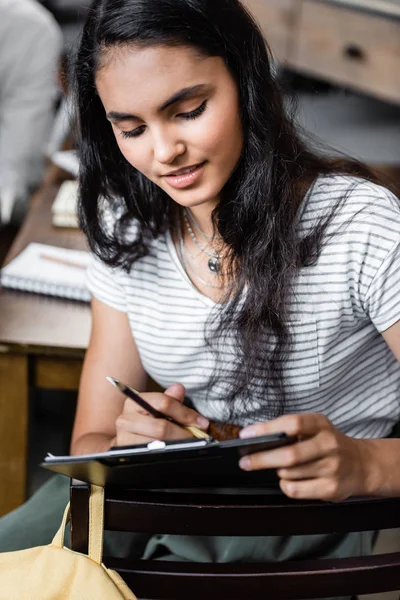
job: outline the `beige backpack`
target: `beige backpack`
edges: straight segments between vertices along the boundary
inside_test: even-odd
[[[51,544],[44,546],[18,551],[0,554],[0,600],[138,600],[123,580],[115,571],[107,569],[102,563],[104,508],[104,488],[92,485],[89,508],[89,551],[87,555],[72,551],[64,546],[64,536],[66,524],[69,520],[69,503],[66,508],[60,529],[56,534]]]

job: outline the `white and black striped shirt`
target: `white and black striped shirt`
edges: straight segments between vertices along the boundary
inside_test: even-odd
[[[290,309],[290,326],[293,336],[293,346],[284,370],[287,395],[285,412],[322,412],[343,432],[354,437],[385,437],[400,418],[400,365],[380,334],[400,319],[400,203],[387,189],[354,177],[336,175],[319,178],[299,211],[298,224],[301,235],[305,235],[321,217],[328,213],[339,197],[348,194],[328,227],[326,240],[317,261],[299,272]],[[223,367],[221,375],[209,389],[209,378],[215,367],[215,359],[204,341],[205,324],[215,304],[196,289],[188,278],[178,258],[171,236],[167,234],[154,242],[149,255],[136,262],[129,275],[120,269],[113,269],[94,259],[88,273],[88,282],[92,294],[104,303],[127,313],[144,368],[153,379],[165,387],[175,382],[182,383],[198,411],[211,419],[224,420],[227,414],[224,398],[224,373],[228,377],[235,343],[225,348],[218,367]],[[261,395],[256,400],[260,409],[238,415],[236,422],[242,426],[265,418],[265,401]]]

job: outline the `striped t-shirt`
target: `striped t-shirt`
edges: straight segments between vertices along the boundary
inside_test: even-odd
[[[327,229],[325,242],[316,263],[301,269],[296,280],[289,315],[293,344],[284,368],[286,395],[285,412],[319,412],[325,414],[342,432],[354,437],[385,437],[400,419],[400,365],[380,334],[400,319],[400,202],[385,188],[353,177],[336,175],[320,177],[300,207],[298,222],[300,234],[305,235],[321,217],[327,214],[338,198],[347,195]],[[215,370],[215,358],[205,343],[204,334],[206,323],[216,304],[194,287],[179,260],[171,235],[167,233],[152,243],[149,255],[135,262],[129,275],[120,268],[110,268],[95,257],[88,272],[88,282],[92,294],[102,302],[127,314],[144,369],[155,381],[165,388],[175,382],[181,382],[197,410],[211,420],[226,420],[228,412],[224,394],[224,372],[210,385],[210,376]],[[265,418],[268,408],[261,392],[253,406],[258,404],[259,409],[237,415],[236,423],[243,426]],[[228,372],[235,346],[233,341],[219,359]]]

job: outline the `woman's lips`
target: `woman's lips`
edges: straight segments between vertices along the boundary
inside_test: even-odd
[[[205,166],[205,162],[198,165],[190,172],[186,174],[176,175],[169,175],[163,176],[167,181],[171,187],[182,189],[188,187],[198,181],[202,175],[204,171]]]

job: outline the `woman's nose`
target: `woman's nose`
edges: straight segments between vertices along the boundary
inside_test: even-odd
[[[185,143],[171,135],[165,134],[162,135],[158,134],[156,138],[155,135],[153,139],[154,147],[154,157],[157,162],[164,164],[169,164],[173,163],[175,159],[185,153],[186,149]]]

